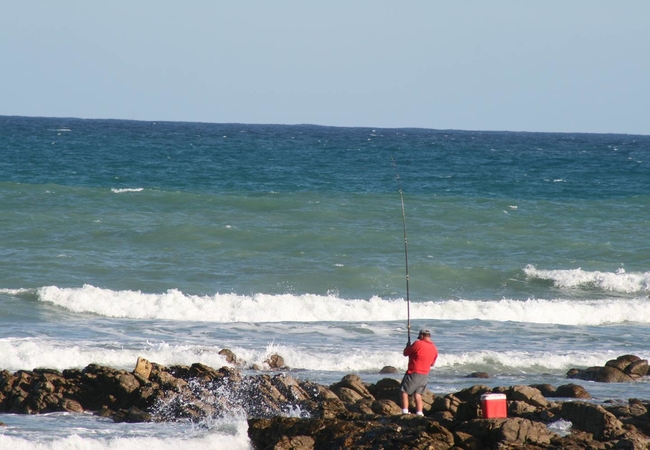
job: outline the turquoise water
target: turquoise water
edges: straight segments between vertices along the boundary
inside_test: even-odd
[[[401,350],[407,334],[404,238],[396,169],[403,189],[407,228],[412,328],[430,327],[442,352],[429,388],[440,394],[474,383],[463,376],[477,370],[490,372],[493,385],[539,382],[561,385],[568,368],[595,365],[627,352],[647,358],[650,282],[650,136],[455,131],[228,124],[165,123],[41,118],[0,117],[0,368],[14,370],[38,367],[71,368],[95,362],[131,369],[138,355],[163,364],[226,364],[217,352],[227,346],[251,362],[262,362],[270,352],[278,351],[299,376],[328,384],[353,371],[371,382],[383,365],[406,366]],[[189,445],[248,444],[240,425],[212,424],[208,434],[189,434]],[[596,398],[650,397],[650,385],[587,386]],[[138,449],[149,439],[179,438],[170,427],[146,428],[128,444]],[[91,418],[85,426],[121,440],[123,431]],[[18,448],[31,437],[18,428],[11,436],[0,429],[0,437]],[[105,448],[108,444],[89,435],[78,438],[90,448]],[[73,431],[63,415],[46,420]]]

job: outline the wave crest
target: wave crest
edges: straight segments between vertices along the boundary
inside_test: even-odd
[[[616,292],[630,294],[650,292],[650,272],[640,273],[627,273],[624,269],[620,268],[615,272],[585,271],[580,268],[565,270],[538,270],[533,265],[529,265],[524,268],[525,273],[529,279],[539,279],[552,281],[555,287],[566,289],[584,287],[598,289],[603,291]]]
[[[345,300],[332,295],[324,296],[311,294],[297,295],[287,294],[281,295],[259,294],[248,296],[233,294],[218,294],[211,296],[184,295],[181,291],[173,289],[161,294],[151,294],[138,291],[116,291],[85,285],[80,288],[62,288],[55,286],[41,287],[37,292],[38,299],[77,313],[90,313],[108,317],[142,319],[157,319],[225,323],[247,322],[252,323],[279,322],[357,322],[402,320],[406,318],[405,300],[390,300],[373,297],[368,300]],[[650,303],[645,299],[576,300],[554,300],[534,299],[522,300],[503,299],[498,301],[472,300],[456,300],[411,302],[411,319],[446,320],[481,320],[572,325],[597,325],[627,322],[650,323]]]

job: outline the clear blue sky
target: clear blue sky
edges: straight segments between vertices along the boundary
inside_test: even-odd
[[[91,1],[3,0],[0,15],[0,115],[10,115],[157,120],[388,127],[419,127],[441,129],[587,132],[650,134],[650,0],[568,0],[523,1],[351,0],[310,1],[132,0]]]

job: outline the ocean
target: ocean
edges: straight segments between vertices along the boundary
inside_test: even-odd
[[[218,352],[227,347],[249,364],[261,364],[272,352],[282,355],[293,377],[329,385],[350,372],[375,383],[383,366],[407,367],[402,352],[408,333],[406,259],[408,255],[410,321],[413,340],[420,328],[429,328],[440,352],[428,388],[440,396],[472,385],[505,386],[536,383],[567,384],[566,371],[600,364],[627,353],[649,358],[650,315],[650,136],[324,127],[309,125],[257,125],[11,117],[0,116],[0,370],[82,368],[93,362],[133,371],[138,356],[163,365],[203,363],[217,368],[228,364]],[[232,417],[198,423],[117,424],[90,414],[57,413],[34,416],[0,414],[0,448],[27,449],[248,449],[247,426],[241,411],[232,411]],[[570,379],[585,386],[597,402],[631,397],[650,400],[649,380],[608,385]],[[403,192],[408,248],[406,253],[399,186]],[[489,373],[490,379],[466,378],[477,370]]]

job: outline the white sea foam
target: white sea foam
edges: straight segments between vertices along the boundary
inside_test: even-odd
[[[457,354],[441,354],[435,366],[439,369],[457,369],[461,372],[470,370],[495,372],[540,373],[548,372],[555,373],[563,373],[567,370],[574,367],[589,367],[603,364],[603,360],[607,358],[613,359],[617,357],[613,352],[605,353],[601,351],[585,352],[578,352],[574,351],[558,353],[547,351],[540,352],[536,351],[532,352],[512,350],[504,351],[498,351],[479,350],[481,351],[468,352]]]
[[[529,265],[524,268],[524,271],[529,278],[534,278],[552,281],[555,286],[561,288],[578,288],[583,287],[594,288],[606,291],[625,293],[639,293],[650,292],[650,272],[640,273],[627,273],[622,267],[615,272],[585,271],[580,268],[564,270],[538,270],[533,265]]]
[[[229,365],[218,352],[222,349],[218,342],[212,347],[196,345],[172,345],[165,343],[152,343],[139,349],[124,349],[118,343],[106,344],[83,344],[34,338],[5,338],[0,340],[3,368],[11,371],[45,367],[60,370],[71,368],[82,368],[91,363],[95,363],[132,371],[138,356],[163,365],[189,365],[198,362],[215,368]],[[563,373],[570,368],[601,365],[604,359],[614,359],[617,355],[611,352],[594,351],[590,352],[570,351],[562,352],[509,350],[503,351],[480,350],[468,352],[441,352],[435,368],[442,373],[485,371],[500,373]],[[276,353],[282,356],[287,366],[296,369],[314,371],[376,373],[384,366],[393,366],[404,371],[407,361],[398,349],[386,349],[360,348],[353,352],[345,351],[339,346],[317,349],[307,346],[269,344],[264,347],[258,348],[229,347],[238,357],[246,361],[248,365],[255,364],[264,367],[264,361],[271,355]]]
[[[401,319],[404,315],[404,300],[387,300],[376,297],[366,300],[349,300],[331,296],[285,294],[281,295],[257,294],[253,296],[245,296],[234,294],[217,294],[213,296],[186,295],[176,289],[160,294],[153,294],[136,291],[116,291],[85,285],[80,288],[60,288],[56,286],[43,287],[37,290],[38,299],[78,313],[91,313],[108,317],[142,319],[158,319],[228,323],[239,322],[342,322],[392,321]],[[638,299],[582,300],[556,300],[530,299],[525,301],[506,299],[492,301],[460,300],[411,302],[410,312],[412,319],[511,321],[533,323],[546,323],[572,325],[595,325],[628,322],[650,323],[650,301]]]
[[[0,433],[0,448],[16,450],[148,450],[152,449],[161,450],[175,450],[179,448],[186,450],[224,449],[243,450],[251,450],[251,446],[247,434],[247,423],[243,421],[239,429],[234,435],[226,433],[207,433],[197,437],[167,437],[163,435],[159,437],[112,437],[110,431],[84,435],[72,434],[80,430],[71,428],[69,436],[52,439],[45,430],[38,437],[20,437]],[[138,426],[131,424],[133,428]]]
[[[548,352],[502,351],[480,350],[480,351],[456,353],[441,352],[436,364],[436,370],[443,373],[481,371],[512,373],[541,373],[545,372],[562,373],[573,367],[585,367],[602,365],[604,358],[614,359],[618,356],[612,352],[608,355],[601,351],[552,353]],[[402,370],[406,369],[406,360],[400,352],[394,349],[382,350],[370,350],[358,349],[354,352],[335,351],[329,352],[315,352],[311,349],[279,345],[270,345],[261,352],[237,349],[236,354],[245,359],[260,360],[273,353],[281,354],[289,367],[314,371],[355,372],[377,373],[383,366],[392,366]]]
[[[123,193],[136,192],[140,192],[144,190],[144,188],[124,188],[120,189],[116,188],[112,188],[111,191],[114,193]]]
[[[0,294],[19,295],[31,292],[34,290],[22,288],[20,289],[13,289],[3,288],[1,289],[0,290]]]
[[[98,344],[90,343],[77,343],[69,341],[58,341],[51,339],[46,340],[35,338],[5,338],[0,340],[0,353],[2,357],[2,369],[15,370],[45,367],[60,370],[68,368],[80,368],[92,363],[107,365],[113,367],[132,370],[137,357],[141,356],[158,363],[165,365],[179,364],[188,365],[198,362],[215,367],[227,365],[225,358],[217,353],[222,349],[196,345],[171,345],[164,342],[149,343],[141,348],[124,348],[119,342]],[[268,356],[260,355],[260,363]]]
[[[566,436],[571,433],[572,425],[571,421],[566,421],[562,419],[551,423],[546,426],[551,431],[561,436]]]

